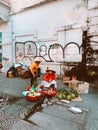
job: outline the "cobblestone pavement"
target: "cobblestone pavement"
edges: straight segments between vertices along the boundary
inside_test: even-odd
[[[43,102],[43,98],[42,98],[38,101],[33,102],[25,100],[27,99],[25,98],[23,98],[19,100],[18,101],[13,103],[9,105],[7,105],[1,108],[1,110],[10,114],[18,117],[22,119],[25,119],[27,115],[28,116],[32,111],[32,114],[35,110],[37,105],[38,106]]]
[[[17,118],[17,117],[4,112],[0,110],[0,130],[42,130],[41,126],[40,128],[25,121],[20,119],[21,118]]]
[[[29,101],[24,97],[23,98],[22,92],[25,91],[26,87],[29,85],[30,79],[25,79],[25,80],[21,78],[17,77],[18,78],[6,78],[5,74],[1,73],[0,74],[0,97],[1,101],[0,104],[2,104],[2,106],[0,108],[0,130],[42,130],[41,126],[40,128],[36,126],[33,124],[27,122],[27,121],[21,119],[25,119],[25,118],[29,113],[34,111],[36,107],[36,106],[40,105],[40,104],[43,100],[43,98],[42,98],[38,101],[33,102]]]
[[[31,112],[29,111],[33,111],[33,109],[36,104],[36,102],[30,102],[26,100],[27,99],[23,97],[22,92],[25,91],[27,85],[28,87],[30,80],[31,79],[23,79],[19,77],[15,78],[6,78],[5,74],[4,73],[0,73],[0,94],[5,94],[17,99],[10,100],[12,101],[8,103],[4,106],[0,108],[0,130],[37,130],[42,129],[49,130],[47,129],[58,130],[64,129],[71,130],[98,130],[98,90],[97,86],[91,86],[90,84],[90,90],[88,94],[81,95],[83,102],[70,102],[69,106],[78,106],[82,108],[84,108],[84,112],[80,115],[77,115],[72,113],[67,110],[66,106],[58,105],[54,104],[54,105],[43,108],[43,110],[36,113],[26,120],[23,120],[27,114]],[[58,88],[61,88],[66,86],[62,83],[62,80],[57,80]]]

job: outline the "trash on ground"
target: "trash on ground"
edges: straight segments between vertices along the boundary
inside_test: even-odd
[[[72,112],[77,114],[78,113],[82,113],[82,109],[77,107],[69,107],[68,110]]]

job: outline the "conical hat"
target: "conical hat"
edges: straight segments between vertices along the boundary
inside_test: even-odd
[[[47,68],[46,71],[47,73],[49,71],[53,71],[55,73],[57,72],[55,71],[51,68]]]

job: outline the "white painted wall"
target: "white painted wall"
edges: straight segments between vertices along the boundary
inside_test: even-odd
[[[2,47],[7,51],[3,51],[3,56],[7,55],[6,56],[6,58],[12,58],[10,59],[14,61],[15,61],[15,52],[14,54],[15,48],[15,42],[25,42],[29,40],[30,41],[34,41],[38,44],[38,48],[40,48],[40,46],[45,44],[47,47],[47,54],[48,52],[49,46],[55,44],[53,43],[57,43],[59,44],[64,48],[65,45],[70,42],[75,42],[81,45],[82,41],[82,28],[86,26],[86,21],[87,17],[86,6],[84,2],[80,0],[60,0],[53,2],[45,4],[41,6],[36,7],[25,10],[22,10],[29,6],[37,4],[46,0],[28,0],[28,2],[25,0],[18,0],[20,1],[15,0],[11,0],[11,13],[10,18],[11,22],[6,25],[4,25],[2,26],[6,28],[1,30],[6,30],[7,28],[7,31],[3,32],[3,42],[8,44],[12,42],[12,45],[13,51],[11,50],[11,46],[9,45]],[[54,52],[55,54],[55,59],[62,60],[64,61],[66,59],[62,57],[62,55],[56,53],[58,52]],[[81,57],[78,59],[76,55],[76,60],[74,61],[81,61]],[[48,59],[49,61],[49,56],[45,56],[46,60]],[[71,28],[67,26],[67,25],[71,25]],[[9,48],[10,52],[6,50]],[[11,57],[11,53],[13,53],[13,56]],[[67,27],[68,30],[66,30],[66,25]],[[9,56],[6,54],[10,53]],[[78,54],[77,54],[79,58],[80,55]],[[59,55],[61,57],[58,59]],[[65,28],[63,31],[62,28]],[[13,32],[13,36],[11,35]],[[40,44],[37,43],[41,42],[40,43]],[[74,28],[73,30],[71,29]]]
[[[2,0],[0,2],[0,19],[1,17],[0,23],[9,21],[9,11],[10,7],[9,4]]]
[[[5,67],[4,66],[2,70],[4,73],[7,69],[8,71],[9,66],[6,64],[11,64],[12,60],[12,48],[11,33],[11,22],[7,22],[9,23],[4,23],[0,24],[0,32],[2,32],[2,44],[1,42],[2,48],[2,60],[3,64]]]
[[[44,2],[46,0],[19,0],[17,3],[17,0],[10,0],[11,6],[12,4],[11,11],[15,13],[16,12],[20,11],[24,8],[35,5],[35,4],[39,4],[40,2]]]
[[[27,4],[25,0],[21,0],[17,2],[15,0],[13,1],[12,2],[11,19],[13,23],[14,43],[17,42],[35,41],[37,43],[37,47],[40,48],[41,45],[46,45],[47,47],[47,52],[45,53],[49,53],[48,52],[49,47],[55,43],[60,44],[63,48],[64,50],[65,45],[70,42],[74,42],[80,45],[82,44],[82,28],[86,27],[87,12],[86,7],[86,3],[80,0],[60,0],[53,2],[45,4],[44,5],[28,9],[29,10],[23,10],[23,8],[25,8],[31,5],[37,4],[38,3],[45,0],[37,0],[31,1],[29,0]],[[52,68],[54,66],[55,69],[55,65],[57,69],[57,73],[60,74],[61,72],[60,67],[61,69],[61,65],[57,63],[57,67],[56,64],[56,62],[63,61],[74,61],[78,62],[82,60],[81,54],[78,53],[73,56],[73,54],[68,57],[64,56],[66,57],[64,59],[62,52],[61,53],[57,53],[55,50],[52,54],[52,51],[51,53],[53,56],[53,61],[55,58],[55,62],[54,65],[52,64]],[[48,55],[44,56],[45,60],[50,60]],[[15,49],[15,48],[14,44],[13,47],[13,53]],[[42,65],[45,66],[46,62]],[[37,56],[39,56],[39,53],[37,53]],[[28,61],[27,60],[28,63],[27,64],[30,62]],[[61,51],[63,51],[62,48]],[[43,71],[45,70],[43,69],[42,69]],[[69,47],[67,50],[68,51]],[[47,66],[50,64],[46,65]],[[71,28],[70,26],[71,24]],[[67,31],[66,29],[67,27]]]
[[[11,58],[11,60],[15,61],[15,42],[35,41],[38,48],[38,50],[42,44],[47,46],[47,53],[50,46],[56,43],[61,45],[63,49],[67,43],[72,42],[78,43],[80,47],[82,43],[82,35],[83,29],[87,28],[87,22],[86,24],[87,18],[87,5],[86,1],[82,0],[60,0],[41,5],[37,7],[34,7],[34,5],[44,1],[46,0],[28,0],[28,2],[25,0],[18,0],[20,1],[14,0],[10,0],[11,2],[11,9],[10,18],[11,22],[10,22],[6,25],[2,25],[2,28],[0,24],[0,28],[2,32],[3,30],[3,42],[6,43],[12,43],[13,53],[13,57],[12,58],[11,53],[12,51],[8,52],[10,56],[7,55],[5,51],[3,51],[6,56]],[[77,54],[77,56],[72,58],[71,60],[71,57],[67,58],[66,59],[62,57],[62,54],[58,54],[59,53],[55,52],[56,59],[61,60],[63,61],[67,59],[73,61],[77,61],[75,62],[81,61],[81,54]],[[92,0],[89,0],[89,8],[93,8],[92,4]],[[32,5],[33,7],[26,10],[24,9]],[[60,69],[60,65],[56,65],[59,66],[58,73],[59,74],[61,70]],[[47,55],[43,58],[49,59],[48,55]],[[11,32],[13,32],[13,36],[11,38]],[[37,56],[39,56],[39,49],[38,51]],[[93,16],[93,12],[90,14],[88,14]],[[91,20],[92,20],[91,24],[94,22],[92,18]],[[9,44],[9,49],[11,49],[11,47]],[[59,57],[58,59],[59,55],[61,56],[60,59]],[[97,21],[97,17],[96,20],[95,25]],[[96,27],[92,27],[94,28],[93,31]],[[57,62],[55,61],[54,65]],[[8,29],[7,30],[7,31],[4,30]]]
[[[77,24],[77,23],[83,26],[85,25],[86,17],[86,10],[84,6],[80,6],[81,4],[82,3],[78,0],[59,0],[59,1],[51,3],[41,6],[31,9],[30,10],[19,13],[13,16],[13,30],[15,33],[15,35],[31,33],[36,31],[37,33],[37,37],[40,38],[54,37],[53,32],[54,34],[54,29],[58,27],[69,25]],[[21,1],[19,2],[16,3],[21,3]],[[79,6],[79,7],[76,6],[80,5]],[[81,24],[85,23],[84,24],[84,25]],[[20,5],[19,7],[21,7]],[[16,6],[17,8],[17,5]]]

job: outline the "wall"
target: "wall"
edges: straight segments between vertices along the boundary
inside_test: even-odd
[[[2,35],[2,40],[0,44],[0,52],[2,55],[2,62],[4,67],[3,67],[2,71],[6,72],[5,71],[9,68],[8,67],[4,65],[7,64],[8,64],[12,62],[12,47],[11,49],[12,45],[11,30],[11,23],[9,17],[10,5],[4,1],[2,0],[0,2],[0,19],[1,17],[0,24],[0,31]]]
[[[10,15],[13,27],[13,52],[15,51],[15,53],[13,53],[13,60],[15,62],[23,62],[28,65],[31,64],[31,63],[36,56],[41,56],[44,62],[45,62],[41,69],[44,71],[44,67],[43,66],[48,65],[53,66],[53,64],[55,69],[56,63],[58,67],[59,65],[59,69],[59,74],[61,70],[60,71],[61,62],[80,62],[82,58],[80,53],[82,41],[82,33],[84,28],[86,28],[87,12],[86,4],[88,4],[82,0],[72,0],[74,1],[68,0],[60,0],[47,3],[42,2],[37,0],[38,1],[28,1],[28,4],[26,4],[26,1],[21,0],[17,2],[15,0],[11,2],[12,6],[12,9]],[[33,6],[31,7],[28,5],[36,5],[38,6]]]
[[[9,11],[10,7],[8,3],[7,3],[2,0],[0,2],[0,24],[4,22],[8,22],[9,20]]]
[[[94,52],[93,56],[95,59],[94,63],[92,64],[93,63],[89,64],[92,65],[98,66],[98,0],[92,1],[94,0],[89,0],[88,3],[88,34],[89,40],[91,45],[94,50]]]
[[[88,32],[88,38],[90,38],[90,43],[97,52],[98,48],[98,14],[98,0],[43,0],[18,0],[20,1],[14,0],[10,0],[11,4],[10,16],[10,20],[9,22],[0,24],[0,32],[2,32],[2,44],[3,62],[4,66],[3,71],[7,71],[10,65],[11,66],[13,62],[23,62],[28,65],[30,65],[36,56],[38,56],[42,58],[43,62],[41,65],[43,73],[44,71],[45,73],[45,69],[48,66],[53,67],[58,72],[56,73],[61,75],[63,72],[63,67],[67,66],[66,65],[66,62],[80,62],[82,58],[81,56],[81,52],[82,48],[81,49],[83,31],[87,30]],[[97,65],[98,63],[98,55],[96,52],[94,55],[96,58],[95,65]]]
[[[10,3],[10,0],[4,0],[5,2]]]
[[[97,44],[98,32],[97,28],[98,18],[97,19],[98,15],[97,16],[98,11],[97,6],[98,8],[98,4],[97,0],[93,1],[93,0],[43,0],[28,0],[28,2],[25,0],[10,0],[11,2],[10,21],[9,23],[0,25],[0,29],[3,33],[3,55],[4,63],[7,58],[9,62],[23,62],[28,65],[30,65],[36,56],[42,57],[43,63],[41,64],[43,73],[45,71],[46,66],[54,67],[54,70],[55,68],[58,74],[59,74],[63,73],[62,68],[66,65],[63,63],[68,62],[80,62],[82,58],[81,55],[81,51],[82,37],[83,31],[87,30],[88,32],[88,36],[93,36],[90,40],[93,45]]]
[[[4,67],[2,70],[4,72],[6,72],[8,70],[9,66],[8,67],[4,64],[11,64],[12,60],[12,42],[11,38],[12,40],[11,35],[11,22],[7,22],[9,23],[4,23],[0,24],[0,32],[2,32],[2,41],[1,45],[2,49],[2,60]]]
[[[16,12],[20,13],[18,12],[24,11],[24,9],[30,8],[32,6],[33,7],[37,7],[41,5],[43,5],[54,1],[58,1],[56,0],[27,0],[29,1],[25,0],[21,0],[17,2],[17,0],[10,0],[11,5],[12,7],[11,8],[11,12],[14,13],[18,13]]]

